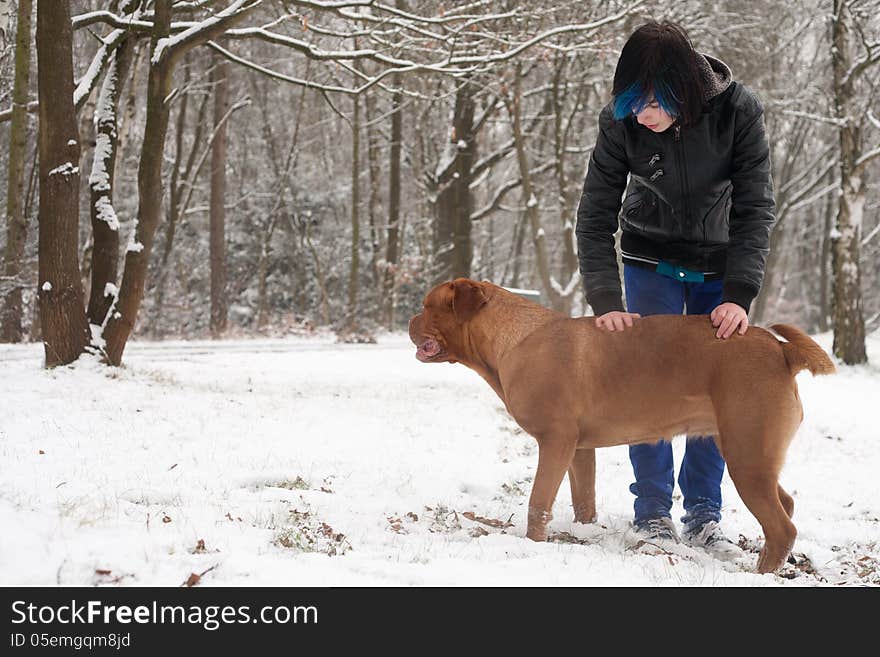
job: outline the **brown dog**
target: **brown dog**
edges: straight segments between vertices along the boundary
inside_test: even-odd
[[[834,364],[815,342],[795,327],[777,324],[771,328],[788,340],[784,343],[762,328],[750,327],[746,334],[718,340],[708,316],[654,316],[638,319],[630,330],[612,332],[596,327],[593,316],[574,319],[526,300],[492,283],[461,278],[436,286],[426,295],[423,312],[410,319],[409,333],[421,362],[460,362],[479,373],[497,393],[516,422],[539,442],[539,461],[529,502],[527,537],[545,541],[553,503],[566,470],[570,480],[575,519],[583,523],[595,520],[595,447],[648,442],[680,435],[713,435],[740,496],[764,529],[765,543],[758,560],[758,572],[773,572],[785,562],[797,534],[791,519],[794,501],[777,482],[787,449],[803,417],[794,374],[805,368],[816,374],[834,373]]]

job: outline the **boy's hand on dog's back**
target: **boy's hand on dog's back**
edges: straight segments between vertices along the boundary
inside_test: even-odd
[[[712,325],[717,328],[716,337],[725,339],[730,337],[738,329],[739,334],[745,334],[749,324],[746,310],[737,304],[732,302],[725,302],[716,307],[710,314]]]
[[[747,313],[741,306],[732,302],[727,302],[719,305],[711,312],[710,317],[713,327],[717,327],[716,338],[728,339],[735,331],[742,335],[746,333],[749,325]],[[622,331],[633,326],[633,321],[641,316],[637,313],[631,313],[619,311],[612,311],[596,317],[596,326],[610,331]]]
[[[631,313],[619,311],[612,311],[596,317],[596,326],[612,331],[622,331],[627,327],[631,328],[633,325],[633,320],[641,317],[638,313]]]

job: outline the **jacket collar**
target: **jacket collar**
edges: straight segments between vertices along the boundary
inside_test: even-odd
[[[712,56],[701,53],[697,53],[697,62],[704,88],[703,99],[704,103],[708,103],[713,98],[719,95],[729,87],[732,81],[732,74],[730,68],[722,61]]]

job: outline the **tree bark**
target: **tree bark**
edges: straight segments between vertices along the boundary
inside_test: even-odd
[[[559,209],[562,226],[562,249],[560,265],[560,281],[569,281],[574,274],[579,273],[579,267],[574,232],[577,196],[569,190],[577,188],[570,185],[568,173],[566,169],[566,149],[568,145],[569,133],[574,114],[584,101],[584,93],[590,89],[585,84],[578,85],[572,111],[567,120],[563,120],[563,113],[569,80],[566,72],[567,56],[557,55],[555,65],[552,96],[554,124],[554,138],[555,162]],[[567,302],[569,310],[572,299]]]
[[[151,44],[151,65],[148,79],[146,117],[143,142],[138,173],[138,203],[137,222],[133,241],[126,249],[124,272],[117,302],[106,323],[104,333],[107,361],[113,365],[120,365],[126,343],[134,328],[138,312],[143,296],[148,262],[161,210],[162,193],[161,172],[170,109],[166,101],[170,91],[170,83],[173,63],[167,52],[155,62],[154,57],[159,40],[167,37],[170,33],[171,11],[171,0],[156,0],[155,7],[154,29]]]
[[[834,219],[833,197],[829,194],[823,207],[823,226],[821,243],[820,266],[819,316],[818,323],[819,331],[824,332],[829,329],[828,319],[830,315],[829,284],[829,268],[831,253],[831,230]]]
[[[226,272],[225,237],[225,208],[227,141],[226,123],[223,119],[228,108],[228,78],[227,65],[221,57],[214,53],[214,67],[211,76],[214,88],[214,121],[215,133],[212,145],[212,157],[210,203],[210,243],[211,297],[210,328],[213,339],[218,339],[227,328]]]
[[[454,151],[454,165],[450,170],[450,178],[436,180],[440,190],[436,202],[435,282],[461,277],[470,277],[472,256],[472,223],[473,199],[470,188],[473,178],[473,165],[476,155],[476,138],[474,122],[476,85],[469,77],[457,89],[450,140],[451,147]]]
[[[19,0],[15,53],[15,76],[13,88],[13,106],[10,129],[10,141],[8,167],[6,217],[7,239],[5,257],[4,275],[8,280],[10,288],[5,296],[0,317],[0,342],[21,342],[23,333],[22,324],[22,283],[19,279],[22,267],[26,237],[27,223],[24,211],[24,174],[27,139],[27,116],[28,88],[30,72],[30,38],[32,19],[32,0]]]
[[[369,183],[367,205],[370,246],[370,254],[371,292],[376,294],[380,288],[380,278],[378,266],[380,247],[376,223],[376,217],[378,213],[380,193],[381,189],[377,141],[379,136],[378,131],[372,124],[372,120],[375,115],[375,96],[367,92],[364,98],[365,106],[367,157],[370,185]],[[376,305],[372,299],[367,300],[374,309]]]
[[[89,178],[93,240],[91,282],[87,314],[89,322],[94,325],[102,326],[115,297],[118,269],[119,247],[119,222],[113,207],[113,190],[115,166],[118,151],[117,108],[122,85],[131,60],[135,40],[130,38],[118,46],[105,74],[95,113],[96,146],[91,174]]]
[[[39,287],[38,291],[46,368],[73,362],[89,344],[89,333],[83,300],[83,291],[78,262],[78,235],[79,169],[80,147],[73,101],[72,29],[69,4],[55,0],[38,0],[36,41],[38,66],[40,190],[39,221]]]
[[[360,234],[359,221],[360,187],[359,183],[360,123],[360,96],[354,95],[353,100],[351,176],[352,191],[351,198],[351,220],[352,232],[351,259],[349,283],[348,314],[347,329],[352,330],[357,329],[358,319],[357,314]]]
[[[866,185],[856,163],[860,155],[860,125],[856,119],[856,91],[849,73],[851,66],[850,47],[847,34],[852,33],[843,0],[834,0],[834,13],[832,17],[832,60],[835,115],[842,122],[839,129],[840,167],[840,191],[835,230],[832,241],[832,322],[834,329],[833,353],[847,364],[866,363],[865,326],[862,308],[860,265],[861,228],[866,197]]]
[[[398,250],[401,192],[401,178],[402,114],[401,110],[402,98],[401,93],[395,93],[392,98],[391,133],[389,183],[389,199],[385,262],[382,286],[383,322],[389,331],[393,329],[396,303],[395,295],[396,291],[395,279],[399,256]],[[395,74],[393,85],[398,88],[401,82],[399,74]]]

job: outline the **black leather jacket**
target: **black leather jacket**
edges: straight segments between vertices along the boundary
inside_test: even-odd
[[[737,303],[747,310],[761,287],[775,213],[768,144],[763,123],[763,108],[757,97],[742,84],[728,79],[719,93],[705,100],[703,116],[696,125],[681,127],[676,124],[659,134],[639,124],[633,116],[615,122],[610,102],[599,115],[599,133],[590,160],[577,213],[576,230],[580,267],[587,299],[596,315],[623,308],[619,273],[614,245],[614,234],[620,225],[622,257],[625,264],[655,269],[659,259],[704,274],[706,280],[723,278],[723,300]],[[730,73],[725,64],[706,56],[717,74],[718,64]]]

